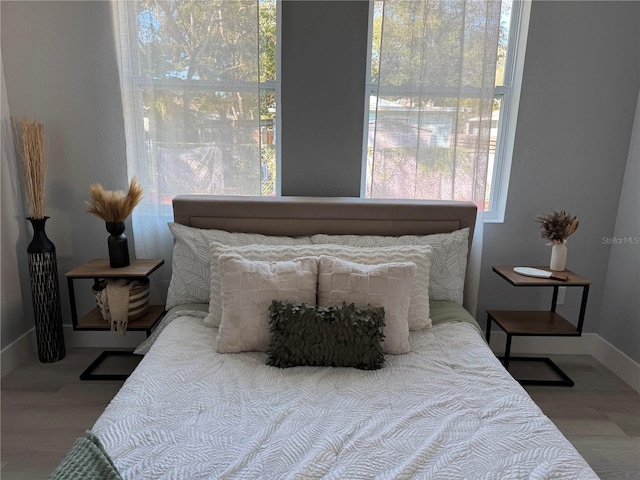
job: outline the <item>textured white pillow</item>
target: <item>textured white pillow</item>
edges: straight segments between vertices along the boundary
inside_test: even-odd
[[[468,248],[469,229],[465,228],[451,233],[420,236],[409,235],[396,237],[390,236],[331,235],[318,234],[311,237],[313,244],[335,244],[348,245],[356,247],[374,247],[412,245],[430,245],[433,250],[431,261],[429,284],[429,295],[432,300],[450,300],[462,305],[463,298]]]
[[[318,257],[299,258],[289,261],[277,262],[252,261],[244,259],[238,255],[222,255],[219,259],[221,276],[222,318],[217,338],[217,352],[222,353],[234,353],[246,351],[266,351],[269,345],[271,335],[269,331],[269,307],[273,300],[314,305],[316,301],[318,268]]]
[[[309,237],[298,238],[269,236],[259,234],[233,233],[215,229],[209,230],[190,227],[171,222],[167,224],[174,237],[174,243],[172,259],[172,274],[167,294],[166,309],[168,310],[176,305],[188,303],[209,303],[210,281],[209,274],[210,270],[209,261],[209,246],[211,242],[217,242],[229,245],[264,244],[279,245],[312,244]]]
[[[211,282],[209,313],[204,321],[205,325],[212,327],[220,326],[221,315],[220,296],[220,273],[218,267],[218,257],[223,254],[235,253],[249,260],[277,261],[290,260],[298,257],[327,255],[366,265],[394,262],[410,262],[415,263],[417,267],[411,297],[411,302],[409,312],[409,330],[417,330],[431,326],[429,310],[429,286],[431,247],[425,245],[421,246],[399,246],[367,248],[354,247],[342,245],[295,245],[285,246],[251,245],[232,247],[213,242],[211,246],[211,270],[210,274]]]
[[[318,305],[323,307],[353,303],[357,306],[364,307],[368,304],[375,307],[385,307],[385,325],[384,330],[385,338],[382,344],[383,353],[402,354],[410,352],[408,317],[410,297],[416,270],[416,264],[408,262],[398,262],[375,265],[364,265],[329,256],[320,256],[318,279]]]

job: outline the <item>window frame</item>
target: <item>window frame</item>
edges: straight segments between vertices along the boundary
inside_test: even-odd
[[[274,129],[275,159],[275,167],[276,171],[275,175],[274,196],[281,196],[282,178],[281,152],[282,148],[282,143],[279,138],[279,135],[282,130],[281,85],[281,70],[282,58],[281,54],[282,38],[282,0],[275,0],[276,10],[276,78],[272,80],[259,81],[260,90],[270,90],[275,93],[276,103],[276,113]]]
[[[514,0],[509,33],[509,38],[503,84],[495,88],[495,94],[502,97],[493,169],[491,177],[491,192],[489,198],[489,207],[484,213],[484,223],[503,223],[505,214],[513,156],[518,113],[525,59],[530,13],[532,0]]]
[[[279,136],[282,131],[282,108],[281,104],[282,94],[281,88],[282,42],[282,0],[276,0],[276,80],[264,82],[265,84],[274,88],[276,93],[276,119],[274,135],[274,140],[276,148],[276,164],[275,187],[275,196],[282,196],[282,164],[281,159],[282,145]]]

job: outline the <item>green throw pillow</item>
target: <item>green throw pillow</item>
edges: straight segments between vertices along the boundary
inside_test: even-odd
[[[359,308],[344,302],[341,306],[319,307],[302,304],[295,304],[274,300],[269,308],[270,314],[270,331],[272,335],[271,342],[267,351],[268,357],[267,364],[282,368],[306,365],[318,366],[353,367],[360,369],[369,370],[381,368],[384,361],[381,344],[384,337],[383,331],[385,314],[383,307],[373,307]]]

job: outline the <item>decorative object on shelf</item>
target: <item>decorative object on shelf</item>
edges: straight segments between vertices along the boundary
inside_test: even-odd
[[[125,267],[130,265],[128,246],[128,242],[127,238],[124,234],[125,228],[125,222],[105,222],[106,229],[109,233],[108,242],[108,250],[110,265],[113,268]]]
[[[39,360],[44,363],[51,363],[63,359],[66,353],[63,332],[56,252],[55,246],[47,236],[45,230],[45,224],[48,217],[44,215],[45,205],[45,185],[47,162],[43,130],[43,126],[35,120],[31,121],[25,117],[20,122],[14,122],[14,130],[16,145],[22,164],[30,216],[28,218],[33,228],[33,237],[27,248],[35,327]]]
[[[88,206],[87,212],[96,215],[105,221],[106,228],[110,235],[108,239],[108,250],[111,269],[125,267],[130,264],[127,238],[124,234],[126,219],[143,197],[143,190],[135,177],[131,181],[126,195],[121,191],[105,191],[101,184],[94,184],[89,187],[92,202],[87,202]]]
[[[513,270],[517,274],[536,278],[551,279],[561,281],[568,281],[568,275],[559,273],[551,272],[544,270],[536,268],[528,267],[514,267]]]
[[[566,243],[568,237],[577,230],[579,223],[578,218],[564,211],[559,211],[552,210],[552,212],[537,216],[534,220],[541,225],[540,237],[548,240],[547,245],[552,245],[552,251],[550,265],[550,269],[556,271],[564,271],[566,267],[567,249]]]
[[[132,322],[144,316],[148,310],[149,294],[150,288],[148,279],[142,279],[129,281],[125,279],[103,279],[96,282],[92,288],[98,306],[103,318],[111,325],[111,330],[114,330],[123,336],[126,332],[128,322]]]
[[[562,243],[563,244],[556,244],[552,245],[552,250],[550,262],[550,269],[556,271],[564,271],[566,267],[567,252],[567,248],[566,244]]]

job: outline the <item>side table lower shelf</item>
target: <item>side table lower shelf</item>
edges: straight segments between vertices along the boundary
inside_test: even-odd
[[[495,322],[506,334],[507,338],[504,357],[499,357],[508,371],[511,362],[544,362],[561,380],[516,379],[523,385],[538,385],[573,386],[574,384],[570,377],[557,366],[549,357],[511,357],[511,344],[513,336],[573,336],[577,337],[581,335],[577,328],[557,313],[552,311],[488,311],[486,336],[487,344],[490,340],[491,323]]]
[[[130,374],[114,373],[94,373],[101,365],[111,357],[137,357],[132,350],[105,350],[80,374],[80,380],[126,380]],[[129,323],[127,327],[127,331],[145,331],[148,338],[153,329],[164,315],[164,305],[149,305],[147,313],[142,317]],[[79,319],[75,330],[96,331],[110,330],[110,327],[103,318],[98,307]]]
[[[127,327],[127,331],[145,331],[148,337],[152,330],[164,314],[164,305],[149,305],[146,314],[139,319],[129,322]],[[79,331],[86,330],[101,331],[110,330],[110,325],[102,316],[100,310],[96,307],[83,317],[78,320],[74,328]]]

